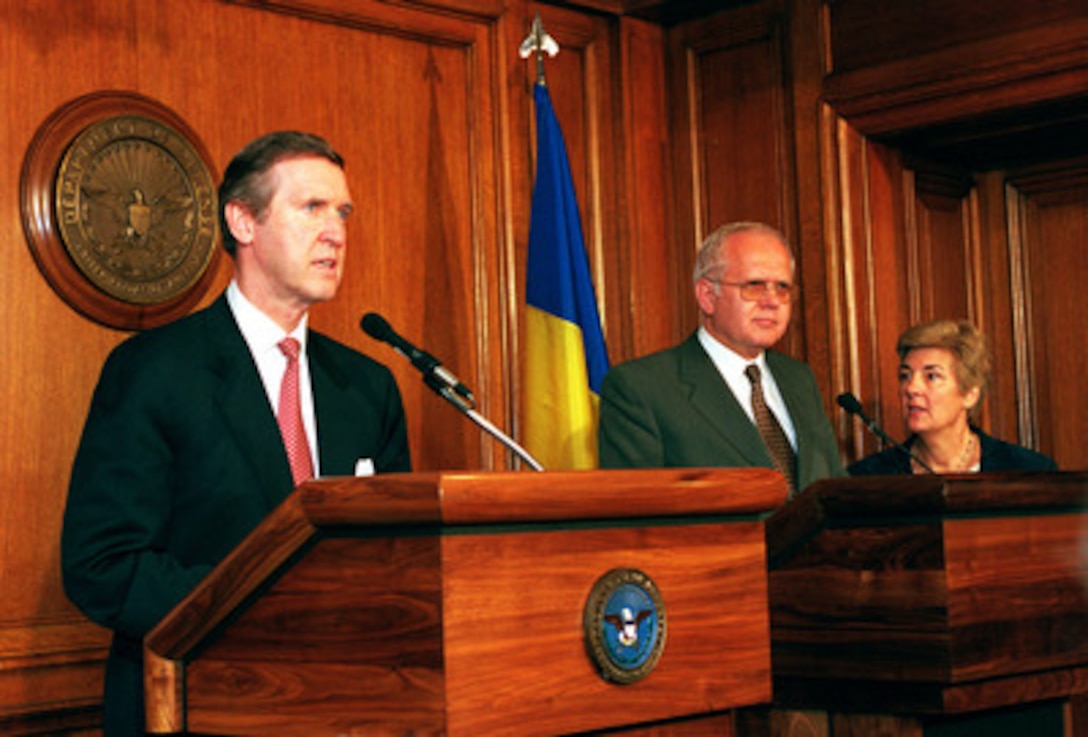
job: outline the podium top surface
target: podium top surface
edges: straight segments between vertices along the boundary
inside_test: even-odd
[[[301,512],[314,524],[365,525],[437,524],[450,525],[551,522],[577,520],[718,515],[747,515],[768,512],[782,505],[788,492],[783,476],[767,468],[680,468],[660,469],[522,472],[436,472],[388,474],[362,478],[331,478],[304,483],[296,492]]]
[[[788,493],[785,477],[770,468],[681,468],[667,469],[521,472],[424,472],[320,479],[301,484],[260,524],[144,639],[147,651],[175,659],[192,649],[236,608],[297,553],[327,533],[388,536],[424,534],[442,535],[447,529],[509,529],[521,526],[579,524],[591,522],[630,524],[632,520],[658,521],[676,519],[760,520],[784,503]]]
[[[1088,471],[1041,473],[1018,472],[942,475],[871,476],[821,480],[810,485],[788,504],[776,511],[767,521],[768,554],[772,569],[802,542],[828,527],[863,527],[875,524],[893,524],[926,518],[1036,515],[1088,509]]]

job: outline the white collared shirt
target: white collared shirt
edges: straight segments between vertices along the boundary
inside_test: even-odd
[[[286,337],[292,337],[299,341],[299,383],[301,412],[310,450],[315,478],[320,476],[316,421],[311,378],[307,356],[307,316],[303,317],[298,326],[290,334],[286,334],[275,322],[256,307],[243,294],[233,279],[226,291],[227,301],[257,367],[274,415],[278,408],[280,388],[288,361],[278,345]]]
[[[751,421],[755,424],[755,420],[751,405],[751,383],[745,373],[746,366],[754,363],[759,366],[764,397],[768,407],[780,424],[795,452],[797,448],[796,431],[772,372],[767,365],[765,352],[761,352],[755,360],[746,359],[716,340],[702,325],[697,332],[698,340],[724,380]]]

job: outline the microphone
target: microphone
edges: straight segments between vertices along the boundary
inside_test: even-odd
[[[476,401],[472,392],[454,374],[444,367],[437,358],[407,341],[394,330],[385,319],[376,313],[370,312],[361,319],[361,327],[370,337],[389,344],[400,353],[409,359],[413,366],[422,372],[425,382],[432,388],[444,396],[451,390],[464,399],[471,409],[476,407]]]
[[[361,320],[361,327],[370,337],[388,343],[396,350],[409,359],[413,365],[422,372],[425,384],[453,405],[477,425],[512,451],[533,470],[543,471],[544,467],[513,439],[476,411],[476,400],[472,393],[453,373],[448,370],[432,355],[416,347],[396,333],[384,318],[375,313],[368,313]]]
[[[923,468],[931,474],[935,473],[930,467],[908,448],[886,434],[883,429],[864,413],[861,403],[852,393],[846,392],[839,395],[836,400],[840,407],[850,414],[859,417],[873,433],[886,443],[896,448],[918,463]]]

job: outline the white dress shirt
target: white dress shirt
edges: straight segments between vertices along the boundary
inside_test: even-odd
[[[280,388],[287,364],[287,359],[278,345],[285,337],[294,337],[299,343],[299,384],[301,413],[311,455],[315,479],[320,476],[316,421],[311,380],[307,355],[307,316],[303,317],[298,326],[290,334],[286,334],[274,321],[256,307],[243,294],[233,279],[226,291],[227,301],[255,362],[274,415],[278,409]]]
[[[756,424],[751,404],[752,385],[745,373],[746,366],[754,363],[759,366],[764,397],[768,407],[782,428],[795,452],[797,448],[796,431],[772,372],[767,365],[765,352],[761,352],[757,358],[753,360],[744,358],[715,339],[704,327],[699,327],[697,334],[698,340],[711,359],[720,374],[751,421]]]

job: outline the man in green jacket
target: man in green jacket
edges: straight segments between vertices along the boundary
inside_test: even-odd
[[[778,468],[796,491],[821,478],[844,475],[837,441],[811,369],[804,363],[768,349],[780,340],[787,329],[796,292],[794,259],[782,233],[762,223],[742,222],[719,227],[700,247],[694,273],[694,291],[701,318],[699,330],[678,346],[618,365],[607,374],[602,386],[599,431],[599,455],[601,468],[696,466],[742,467],[759,466]],[[759,426],[761,422],[775,434],[766,441]]]

